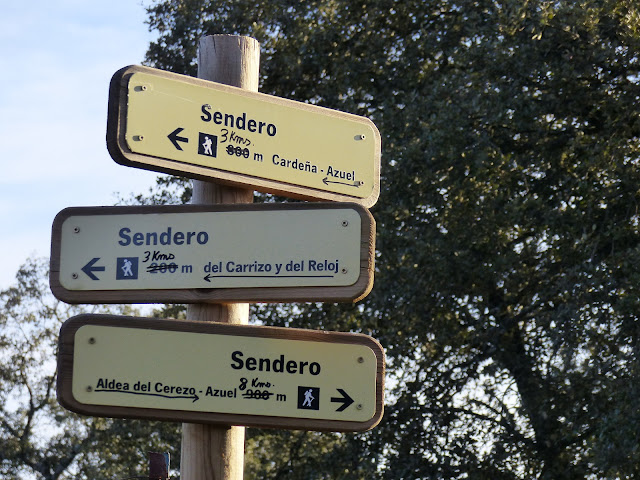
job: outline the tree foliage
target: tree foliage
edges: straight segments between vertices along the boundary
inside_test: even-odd
[[[252,35],[261,42],[261,91],[370,117],[379,127],[383,140],[382,193],[372,212],[377,222],[376,276],[373,292],[358,304],[255,305],[254,318],[266,324],[368,333],[379,340],[387,352],[387,395],[383,422],[368,433],[354,434],[248,430],[246,476],[269,479],[538,479],[633,478],[640,476],[640,445],[638,440],[640,380],[640,249],[639,180],[640,120],[636,106],[640,97],[640,6],[628,0],[367,0],[254,1],[158,0],[148,7],[150,29],[159,34],[147,52],[148,65],[195,76],[196,43],[202,35],[221,33]],[[44,479],[125,477],[144,461],[139,448],[177,449],[176,427],[171,424],[84,418],[62,411],[53,397],[55,335],[60,322],[76,311],[50,299],[43,265],[30,261],[18,274],[16,286],[0,293],[0,475],[7,479],[33,475]],[[138,203],[184,203],[191,195],[186,180],[162,176],[155,191],[133,198]],[[181,315],[180,306],[156,314]]]
[[[29,259],[17,272],[15,285],[0,292],[0,477],[4,479],[33,478],[45,480],[113,480],[148,474],[146,451],[171,451],[178,459],[179,431],[175,424],[156,422],[131,421],[83,417],[64,410],[58,403],[56,397],[56,357],[58,332],[62,322],[79,313],[115,313],[132,315],[136,312],[127,306],[119,308],[102,306],[88,307],[69,306],[55,300],[49,292],[48,281],[48,266],[44,260]]]
[[[220,33],[252,35],[262,43],[260,91],[368,116],[379,126],[383,139],[382,194],[372,211],[377,221],[377,268],[374,291],[357,306],[324,304],[257,308],[256,315],[267,323],[365,332],[375,336],[387,350],[390,380],[384,421],[368,434],[347,436],[336,444],[337,451],[355,453],[360,460],[346,478],[614,478],[639,475],[640,451],[637,438],[639,381],[638,268],[639,115],[640,10],[636,2],[613,0],[544,1],[536,0],[372,0],[252,1],[164,0],[149,6],[149,26],[159,34],[148,50],[147,62],[159,68],[194,75],[197,41],[203,35]],[[314,475],[293,466],[287,473],[265,473],[262,478],[324,478],[321,472],[341,457],[328,454]],[[286,435],[273,443],[289,452],[290,438]]]

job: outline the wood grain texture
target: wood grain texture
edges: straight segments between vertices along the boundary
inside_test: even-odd
[[[319,431],[359,432],[369,430],[379,423],[383,415],[384,399],[385,356],[381,345],[373,338],[364,334],[276,327],[256,326],[240,324],[194,321],[169,320],[109,315],[83,314],[71,318],[64,323],[60,332],[59,341],[57,394],[59,402],[69,410],[86,415],[168,421],[185,421],[216,426],[224,425],[223,430],[229,425],[239,425],[263,428],[299,429]],[[208,334],[294,340],[351,345],[362,345],[371,349],[376,357],[376,386],[375,413],[372,418],[365,422],[275,417],[248,415],[125,407],[82,404],[74,398],[72,390],[73,364],[75,333],[84,325],[114,326],[123,328],[156,330]],[[216,310],[215,314],[226,315],[223,310]],[[195,316],[203,314],[210,316],[207,312],[198,311]],[[201,429],[196,429],[194,435],[201,435]]]
[[[259,65],[260,47],[258,41],[250,37],[241,37],[233,35],[215,35],[201,38],[199,43],[198,56],[198,78],[212,81],[254,92],[258,92],[259,82]]]
[[[181,479],[186,480],[241,480],[244,476],[244,445],[245,431],[244,427],[230,426],[195,425],[184,422],[182,433],[181,466]],[[200,38],[198,53],[198,77],[252,91],[258,91],[260,45],[255,39],[248,37],[219,35]],[[253,203],[253,191],[245,189],[225,186],[210,182],[194,180],[192,204],[238,203],[247,204]],[[249,316],[249,304],[223,305],[191,304],[187,310],[187,318],[205,322],[220,322],[230,324],[247,325]]]
[[[240,448],[244,449],[244,428],[228,426],[212,428],[208,425],[184,423],[182,427],[182,453],[182,458],[180,474],[183,479],[243,479],[244,456],[232,453]],[[190,457],[196,460],[188,461]]]

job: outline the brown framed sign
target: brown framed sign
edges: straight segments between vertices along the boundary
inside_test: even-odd
[[[101,315],[79,315],[66,321],[61,328],[59,341],[57,394],[59,401],[65,408],[85,415],[293,429],[337,431],[364,431],[373,428],[383,416],[384,354],[380,344],[371,337],[361,334],[255,326]]]
[[[68,303],[174,303],[239,302],[357,301],[368,294],[373,284],[375,222],[369,212],[360,205],[351,203],[292,203],[286,204],[186,205],[176,206],[73,207],[62,210],[53,221],[50,278],[51,289],[56,297]]]
[[[107,131],[107,146],[112,157],[118,164],[207,180],[213,178],[223,183],[303,199],[356,202],[368,208],[376,203],[380,188],[380,134],[374,124],[367,118],[186,76],[141,66],[128,66],[115,73],[110,85]]]

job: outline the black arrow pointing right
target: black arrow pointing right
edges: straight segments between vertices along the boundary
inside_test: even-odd
[[[338,388],[337,390],[343,397],[331,397],[331,402],[343,403],[342,405],[335,410],[338,412],[342,412],[351,405],[355,401],[342,389]]]
[[[124,393],[137,395],[161,397],[171,399],[192,399],[192,404],[199,400],[199,396],[195,393],[192,395],[168,395],[156,393],[144,392],[139,392],[126,390],[112,389],[96,389],[95,392],[120,393]]]
[[[176,149],[182,151],[183,149],[179,143],[177,142],[183,142],[188,143],[189,139],[188,138],[179,136],[179,134],[185,129],[181,127],[178,127],[172,132],[168,135],[169,140],[172,142]]]

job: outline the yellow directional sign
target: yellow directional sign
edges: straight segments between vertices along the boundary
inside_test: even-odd
[[[298,198],[356,202],[366,207],[374,205],[379,195],[380,161],[380,134],[370,119],[333,110],[145,67],[132,66],[120,70],[113,77],[110,90],[107,141],[110,152],[115,161],[125,165],[200,178],[215,178],[227,183]]]
[[[370,429],[379,422],[383,411],[383,385],[384,355],[379,344],[367,335],[292,329],[93,315],[82,315],[68,320],[61,329],[59,355],[58,395],[63,406],[74,411],[91,415],[140,418],[316,430],[361,431]]]
[[[62,300],[72,303],[172,302],[179,303],[234,301],[355,301],[367,295],[373,284],[374,222],[368,211],[357,203],[335,203],[284,204],[87,207],[67,208],[58,214],[53,225],[50,283],[53,293]]]

